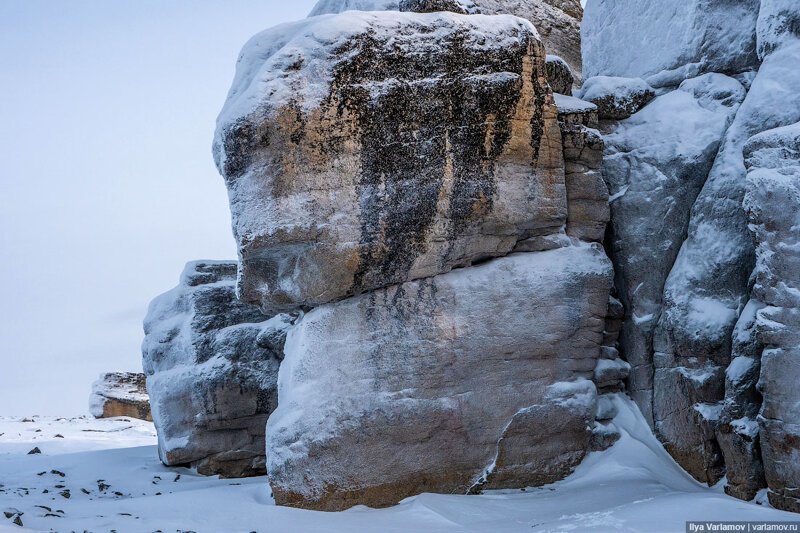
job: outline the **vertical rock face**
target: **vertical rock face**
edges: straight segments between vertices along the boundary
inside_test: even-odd
[[[270,313],[321,304],[404,281],[436,275],[476,261],[508,254],[520,240],[558,232],[566,216],[561,140],[553,100],[545,78],[545,52],[532,26],[520,18],[474,15],[351,12],[331,17],[317,17],[262,33],[251,40],[239,64],[234,85],[219,120],[215,148],[218,166],[227,182],[240,258],[240,297]]]
[[[696,478],[713,484],[727,471],[727,493],[749,500],[767,481],[771,497],[786,509],[795,505],[797,478],[782,467],[799,445],[783,429],[775,430],[781,452],[764,444],[771,418],[760,396],[773,385],[776,410],[791,409],[782,380],[768,377],[791,372],[791,363],[766,369],[769,333],[769,303],[760,287],[750,289],[770,254],[763,251],[761,228],[768,233],[784,222],[760,219],[756,205],[770,205],[776,216],[792,217],[796,209],[792,196],[760,198],[756,190],[750,193],[750,221],[742,205],[747,186],[744,152],[749,153],[748,168],[770,168],[779,174],[793,173],[791,142],[770,140],[776,148],[769,150],[750,138],[764,131],[796,123],[800,118],[798,22],[800,10],[795,2],[779,0],[732,2],[713,0],[690,2],[635,2],[598,0],[589,6],[583,26],[585,72],[594,75],[642,77],[662,90],[658,98],[626,121],[600,124],[607,134],[604,172],[612,198],[611,254],[616,267],[616,285],[627,311],[619,343],[623,355],[634,367],[628,383],[639,405],[651,418],[659,437],[675,458]],[[755,228],[759,252],[758,264],[748,223]],[[777,276],[770,280],[773,287],[791,286]],[[669,102],[684,100],[686,115]],[[783,253],[788,248],[772,236],[773,245]],[[721,74],[733,74],[740,84]],[[641,181],[639,193],[631,188]]]
[[[758,391],[764,398],[757,421],[760,427],[760,443],[770,502],[774,507],[800,513],[800,450],[800,304],[800,153],[800,122],[790,126],[768,131],[752,138],[745,147],[748,176],[745,204],[757,245],[757,263],[751,301],[758,301],[761,307],[755,315],[755,332],[762,349]],[[753,423],[752,412],[746,412],[743,417],[732,423],[746,426]]]
[[[548,53],[561,57],[566,61],[579,81],[581,77],[581,44],[580,25],[583,13],[580,0],[320,0],[308,16],[315,16],[352,10],[373,11],[389,10],[430,11],[453,11],[459,13],[481,13],[485,15],[498,15],[505,14],[517,16],[531,21],[539,33]]]
[[[214,151],[230,192],[235,233],[240,249],[240,295],[265,310],[302,308],[305,313],[289,333],[278,380],[279,401],[266,430],[268,472],[273,494],[279,504],[334,511],[360,504],[386,506],[423,491],[472,493],[488,488],[540,485],[564,478],[591,449],[607,448],[618,436],[608,407],[598,410],[596,381],[606,390],[619,390],[628,364],[603,355],[612,271],[601,242],[608,217],[608,194],[599,171],[602,151],[593,105],[571,98],[566,109],[558,109],[546,78],[546,56],[534,26],[519,17],[402,12],[348,12],[279,27],[256,36],[243,50],[229,99],[219,119]],[[433,2],[414,2],[414,9],[427,11]]]
[[[733,74],[757,68],[755,25],[759,12],[760,0],[594,0],[588,4],[581,28],[583,43],[584,78],[602,75],[644,79],[654,87],[675,86],[683,80],[710,72]]]
[[[264,473],[264,428],[268,415],[275,409],[277,402],[276,382],[289,316],[280,315],[269,320],[256,307],[238,302],[235,296],[236,262],[190,262],[183,273],[178,287],[156,298],[151,304],[145,323],[146,337],[143,344],[143,360],[154,421],[158,432],[160,457],[166,465],[192,464],[202,474],[219,474],[230,478]]]
[[[593,377],[603,333],[611,275],[611,266],[601,248],[584,245],[537,253],[517,254],[474,267],[381,290],[314,309],[289,334],[279,379],[280,401],[267,426],[268,467],[274,495],[278,503],[335,511],[359,503],[382,507],[423,491],[466,493],[479,489],[546,484],[566,476],[587,452],[596,409]]]
[[[123,416],[152,421],[144,373],[114,372],[101,375],[99,380],[93,383],[90,401],[90,413],[97,418],[103,418]]]

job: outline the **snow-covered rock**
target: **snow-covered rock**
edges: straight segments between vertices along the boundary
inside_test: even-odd
[[[572,90],[575,82],[575,78],[569,65],[560,57],[553,55],[546,55],[546,65],[547,79],[554,93],[558,93],[568,96],[572,96]]]
[[[620,120],[625,119],[637,112],[650,102],[656,95],[654,91],[647,83],[640,79],[636,79],[605,76],[596,76],[585,80],[580,96],[583,100],[590,101],[598,107],[598,115],[600,119]]]
[[[683,80],[711,72],[734,74],[757,68],[758,60],[756,53],[756,24],[761,0],[594,0],[588,3],[581,27],[584,73],[585,78],[601,75],[644,79],[654,87],[676,86]]]
[[[417,10],[404,8],[404,4],[437,5],[442,10],[490,15],[510,14],[524,18],[532,22],[539,32],[548,52],[561,57],[566,61],[577,78],[581,78],[581,54],[580,23],[584,11],[579,0],[354,0],[320,0],[308,16],[314,16],[331,13],[339,13],[349,10],[374,11],[387,10]]]
[[[545,78],[545,53],[534,27],[524,19],[508,16],[366,12],[315,17],[259,33],[244,47],[230,94],[219,118],[214,148],[218,167],[226,179],[240,258],[240,298],[249,303],[259,303],[265,313],[314,306],[396,283],[432,276],[473,262],[508,254],[520,240],[560,232],[566,217],[562,146],[553,97]]]
[[[469,493],[485,488],[520,487],[550,483],[567,475],[589,450],[596,410],[596,387],[591,381],[599,357],[611,278],[611,265],[600,246],[583,244],[544,252],[516,254],[473,267],[364,294],[311,310],[289,333],[279,377],[279,402],[267,425],[268,471],[273,494],[278,504],[333,510],[360,504],[383,507],[420,492]]]
[[[769,490],[769,500],[774,507],[800,513],[800,381],[800,230],[800,123],[768,131],[752,137],[745,146],[746,164],[748,169],[747,190],[745,201],[750,227],[757,243],[756,254],[757,260],[751,302],[756,301],[765,305],[755,313],[756,335],[762,348],[758,389],[763,398],[758,420],[764,472]]]
[[[114,372],[101,375],[99,380],[93,383],[89,404],[91,414],[96,418],[105,418],[122,416],[152,421],[150,406],[146,386],[145,375],[141,373],[121,372]]]
[[[153,300],[145,320],[145,338],[142,348],[153,417],[159,438],[159,455],[166,465],[192,464],[201,473],[237,477],[264,473],[264,429],[267,418],[277,404],[277,377],[289,316],[280,315],[268,320],[256,306],[240,303],[235,296],[236,262],[197,261],[187,264],[177,287]]]
[[[653,421],[653,331],[661,314],[664,285],[685,236],[692,206],[705,181],[725,132],[745,95],[744,88],[734,79],[718,74],[708,74],[684,82],[675,90],[662,95],[629,119],[605,125],[605,152],[603,174],[611,195],[611,224],[609,248],[616,272],[616,287],[627,312],[621,335],[621,351],[633,367],[628,389],[648,420]]]
[[[480,11],[471,0],[400,0],[398,6],[399,10],[405,12],[431,13],[434,12],[446,11],[463,14],[480,14]]]

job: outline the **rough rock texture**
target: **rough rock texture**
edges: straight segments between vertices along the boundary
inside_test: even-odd
[[[600,172],[603,156],[603,141],[599,132],[595,129],[598,125],[597,110],[595,106],[572,97],[556,95],[556,102],[564,152],[565,178],[567,197],[567,235],[586,241],[602,242],[610,216],[608,190]]]
[[[594,0],[588,4],[582,25],[584,75],[586,79],[597,75],[642,78],[655,87],[676,86],[683,80],[710,72],[733,74],[757,68],[758,60],[756,53],[756,22],[759,11],[760,0]]]
[[[89,404],[91,414],[96,418],[104,418],[122,416],[152,421],[151,413],[144,374],[127,372],[114,372],[101,375],[99,380],[93,383]]]
[[[747,229],[747,218],[741,206],[745,191],[746,174],[742,152],[746,140],[759,132],[800,121],[800,69],[796,68],[800,50],[796,38],[791,37],[788,45],[764,45],[761,66],[726,135],[705,185],[693,207],[688,234],[666,284],[664,294],[664,311],[655,334],[655,349],[666,367],[689,367],[697,370],[703,381],[689,381],[687,392],[701,402],[719,401],[723,399],[725,369],[732,361],[734,329],[747,302],[749,281],[755,261],[752,237]],[[709,454],[693,452],[682,464],[700,464],[713,462]],[[714,474],[707,477],[711,481],[722,472],[713,466]],[[689,438],[683,447],[688,450],[693,445]],[[769,11],[765,6],[759,16],[766,16]],[[770,42],[776,38],[770,34],[765,39]],[[759,24],[762,32],[767,25]],[[713,418],[708,425],[715,425]]]
[[[281,504],[336,511],[357,504],[384,506],[424,491],[468,493],[482,489],[542,485],[566,476],[590,448],[597,409],[595,385],[591,382],[600,353],[612,274],[610,263],[599,246],[582,244],[539,253],[516,254],[473,267],[364,294],[311,310],[289,333],[279,377],[280,402],[267,425],[268,469],[274,497]]]
[[[282,314],[269,320],[254,306],[240,303],[235,296],[236,262],[199,261],[187,264],[178,287],[156,298],[151,304],[145,322],[146,337],[143,344],[143,360],[154,420],[159,438],[159,456],[166,465],[192,464],[202,474],[219,474],[230,478],[264,473],[264,429],[267,418],[277,405],[276,383],[289,317]]]
[[[547,55],[546,60],[546,65],[547,79],[554,93],[564,94],[562,95],[572,96],[572,89],[575,82],[575,78],[569,66],[564,60],[557,56],[553,55]]]
[[[581,90],[581,98],[594,104],[598,107],[598,115],[600,119],[619,120],[628,118],[649,103],[656,95],[654,91],[647,83],[640,79],[635,79],[604,76],[596,76],[586,80]]]
[[[621,351],[633,367],[628,389],[649,422],[653,422],[653,390],[655,372],[653,358],[653,331],[661,314],[664,285],[687,231],[691,208],[706,179],[723,136],[745,95],[744,89],[736,80],[720,74],[708,74],[684,82],[675,90],[658,97],[648,106],[629,119],[604,125],[606,147],[602,173],[611,194],[612,221],[607,242],[610,255],[615,264],[617,290],[627,312],[621,335]],[[669,390],[663,398],[670,402]]]
[[[462,14],[480,14],[480,10],[469,0],[400,0],[398,5],[399,11],[408,12],[429,13],[434,12],[447,11]]]
[[[757,263],[751,301],[757,301],[759,308],[755,315],[755,336],[762,349],[758,391],[764,398],[757,420],[760,427],[760,443],[770,503],[777,508],[800,513],[800,386],[800,259],[800,122],[789,126],[768,131],[750,139],[745,148],[748,177],[745,205],[757,245]],[[738,423],[749,426],[754,422],[751,411],[744,413]],[[750,396],[751,402],[741,402],[751,410],[758,398]]]
[[[259,303],[265,313],[309,307],[408,280],[427,277],[510,252],[518,241],[559,232],[566,216],[562,149],[556,109],[545,75],[545,52],[531,24],[519,18],[506,16],[364,12],[349,12],[339,15],[313,18],[260,33],[244,48],[229,97],[219,119],[214,148],[217,164],[227,183],[240,259],[240,296],[246,303]]]
[[[339,13],[349,10],[376,11],[401,9],[401,5],[405,3],[440,5],[450,11],[474,13],[478,12],[488,15],[510,14],[524,18],[532,22],[539,32],[548,52],[564,59],[568,64],[579,82],[581,75],[581,47],[580,22],[583,16],[583,9],[579,0],[402,0],[320,0],[308,16],[314,16],[331,13]]]

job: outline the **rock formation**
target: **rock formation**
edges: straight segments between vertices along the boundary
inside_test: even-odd
[[[122,416],[152,421],[151,413],[145,380],[145,375],[140,373],[120,372],[102,374],[99,380],[93,383],[89,404],[91,414],[96,418],[105,418]]]
[[[580,0],[320,0],[308,16],[315,16],[352,10],[371,11],[395,10],[427,12],[432,11],[453,11],[459,13],[481,13],[487,15],[509,14],[524,18],[532,22],[538,31],[548,53],[562,58],[570,67],[577,81],[580,82],[582,67],[581,58],[580,23],[583,13]]]
[[[608,193],[600,173],[602,151],[595,106],[564,95],[557,106],[547,81],[546,54],[534,27],[519,17],[443,13],[349,12],[331,17],[318,17],[261,33],[244,48],[228,100],[218,122],[214,153],[230,192],[235,233],[240,249],[240,296],[267,312],[302,309],[306,312],[289,333],[278,381],[279,402],[267,425],[268,472],[276,503],[332,511],[358,504],[385,506],[422,491],[463,492],[549,483],[567,476],[589,450],[607,448],[618,436],[609,408],[598,409],[596,380],[603,391],[619,390],[629,365],[617,358],[606,318],[619,319],[616,305],[609,314],[610,263],[600,245],[608,218]]]
[[[749,198],[750,221],[742,203],[747,189],[745,153],[752,173],[762,175],[755,167],[780,168],[778,173],[791,174],[795,155],[785,137],[769,136],[774,148],[767,150],[753,135],[800,121],[798,22],[800,9],[790,1],[744,1],[733,4],[722,0],[648,3],[598,0],[588,7],[583,29],[585,72],[594,75],[643,77],[661,93],[654,101],[625,121],[601,123],[607,148],[603,171],[612,196],[612,227],[609,247],[616,271],[616,287],[627,310],[621,336],[621,353],[634,366],[629,383],[634,398],[651,420],[657,434],[675,459],[697,479],[713,484],[727,472],[727,493],[749,500],[767,482],[774,505],[787,509],[796,508],[798,474],[779,465],[793,462],[777,459],[780,454],[797,454],[800,447],[783,428],[773,431],[782,444],[768,449],[763,443],[771,426],[765,391],[772,389],[772,412],[782,421],[798,397],[791,382],[791,363],[784,363],[782,379],[761,364],[761,352],[770,353],[762,325],[769,314],[763,291],[753,284],[771,253],[762,252],[764,235],[756,229],[759,263],[748,226],[774,231],[779,221],[764,223],[757,206],[771,202],[754,191]],[[770,280],[773,287],[791,286],[791,275],[782,273]],[[796,213],[797,204],[790,195],[782,198],[785,212]],[[593,83],[588,79],[581,97],[586,97]]]
[[[218,474],[228,477],[264,474],[264,430],[267,418],[277,405],[277,375],[290,318],[282,314],[269,320],[254,306],[241,303],[235,297],[236,262],[198,261],[187,264],[178,287],[156,298],[151,304],[145,322],[146,337],[143,344],[143,360],[152,407],[152,412],[159,439],[159,455],[166,465],[192,465],[202,474]]]

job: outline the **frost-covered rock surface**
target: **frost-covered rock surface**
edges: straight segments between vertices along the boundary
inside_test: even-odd
[[[727,2],[719,0],[640,2],[598,0],[589,5],[583,25],[585,74],[641,77],[658,89],[658,98],[630,118],[617,123],[601,123],[607,147],[604,168],[612,199],[612,242],[608,245],[617,270],[616,287],[627,309],[619,347],[633,368],[628,385],[645,414],[651,409],[656,432],[671,454],[696,478],[713,484],[727,473],[727,493],[749,500],[768,482],[773,504],[797,511],[797,475],[785,466],[797,463],[800,445],[783,421],[792,419],[796,398],[786,384],[796,383],[791,364],[783,361],[767,370],[767,355],[793,345],[768,347],[769,332],[781,320],[773,320],[765,292],[774,295],[792,286],[791,275],[772,264],[791,264],[792,237],[780,228],[791,227],[797,208],[793,193],[762,175],[783,176],[795,174],[797,154],[791,147],[789,127],[800,120],[800,48],[798,44],[800,5],[788,0]],[[687,108],[666,111],[665,102],[690,95]],[[634,149],[621,149],[620,133],[629,128]],[[632,181],[653,182],[639,194],[632,194]],[[773,414],[765,414],[771,387]],[[679,177],[678,187],[664,185]]]
[[[346,508],[358,503],[384,507],[421,492],[466,493],[482,489],[541,485],[565,477],[581,460],[589,448],[596,411],[595,385],[591,382],[600,353],[612,268],[600,246],[583,244],[545,252],[516,254],[478,266],[384,289],[313,309],[290,331],[279,376],[279,403],[267,426],[268,471],[274,497],[281,504],[329,510]]]
[[[604,119],[618,120],[625,119],[637,112],[650,102],[656,95],[654,91],[647,83],[640,79],[635,79],[604,76],[596,76],[586,80],[581,89],[580,97],[597,105],[599,118]]]
[[[144,374],[127,372],[113,372],[101,375],[99,379],[93,383],[89,403],[91,414],[97,418],[105,418],[123,416],[152,421]]]
[[[763,466],[772,506],[800,513],[800,397],[800,267],[800,148],[800,122],[789,126],[771,130],[753,137],[745,147],[748,175],[745,205],[757,244],[757,260],[751,302],[756,301],[760,307],[755,316],[755,333],[762,349],[758,390],[764,399],[757,420],[760,427],[760,443],[763,455]],[[752,433],[752,416],[739,421]]]
[[[686,79],[710,72],[733,74],[757,68],[758,60],[756,53],[756,23],[759,12],[760,0],[594,0],[588,3],[581,27],[583,47],[584,78],[601,75],[644,79],[655,87],[674,86]]]
[[[438,5],[440,9],[462,13],[481,13],[487,15],[509,14],[524,18],[532,22],[539,32],[548,52],[563,58],[570,67],[577,78],[581,79],[581,47],[580,24],[583,13],[580,0],[389,0],[319,0],[309,15],[314,16],[330,13],[339,13],[349,10],[371,11],[404,9],[404,4]]]
[[[568,96],[572,96],[572,90],[575,82],[575,78],[569,65],[560,57],[553,55],[547,55],[546,60],[546,65],[547,79],[554,93],[558,93]]]
[[[400,11],[410,12],[427,13],[443,11],[453,12],[463,14],[480,14],[480,11],[471,0],[400,0],[398,6]]]
[[[277,404],[276,382],[286,331],[290,324],[288,315],[280,315],[268,320],[256,306],[240,303],[235,297],[236,262],[198,261],[187,264],[178,287],[156,298],[151,304],[145,322],[146,337],[142,349],[153,418],[159,435],[159,455],[166,465],[192,465],[201,473],[237,477],[264,473],[264,429],[267,418]]]
[[[516,17],[443,13],[347,12],[280,26],[257,35],[244,48],[230,94],[219,118],[214,148],[219,169],[226,179],[240,256],[240,298],[269,312],[314,306],[392,284],[439,274],[475,261],[508,254],[520,240],[559,232],[566,216],[562,151],[555,104],[545,77],[545,52],[531,23]]]

